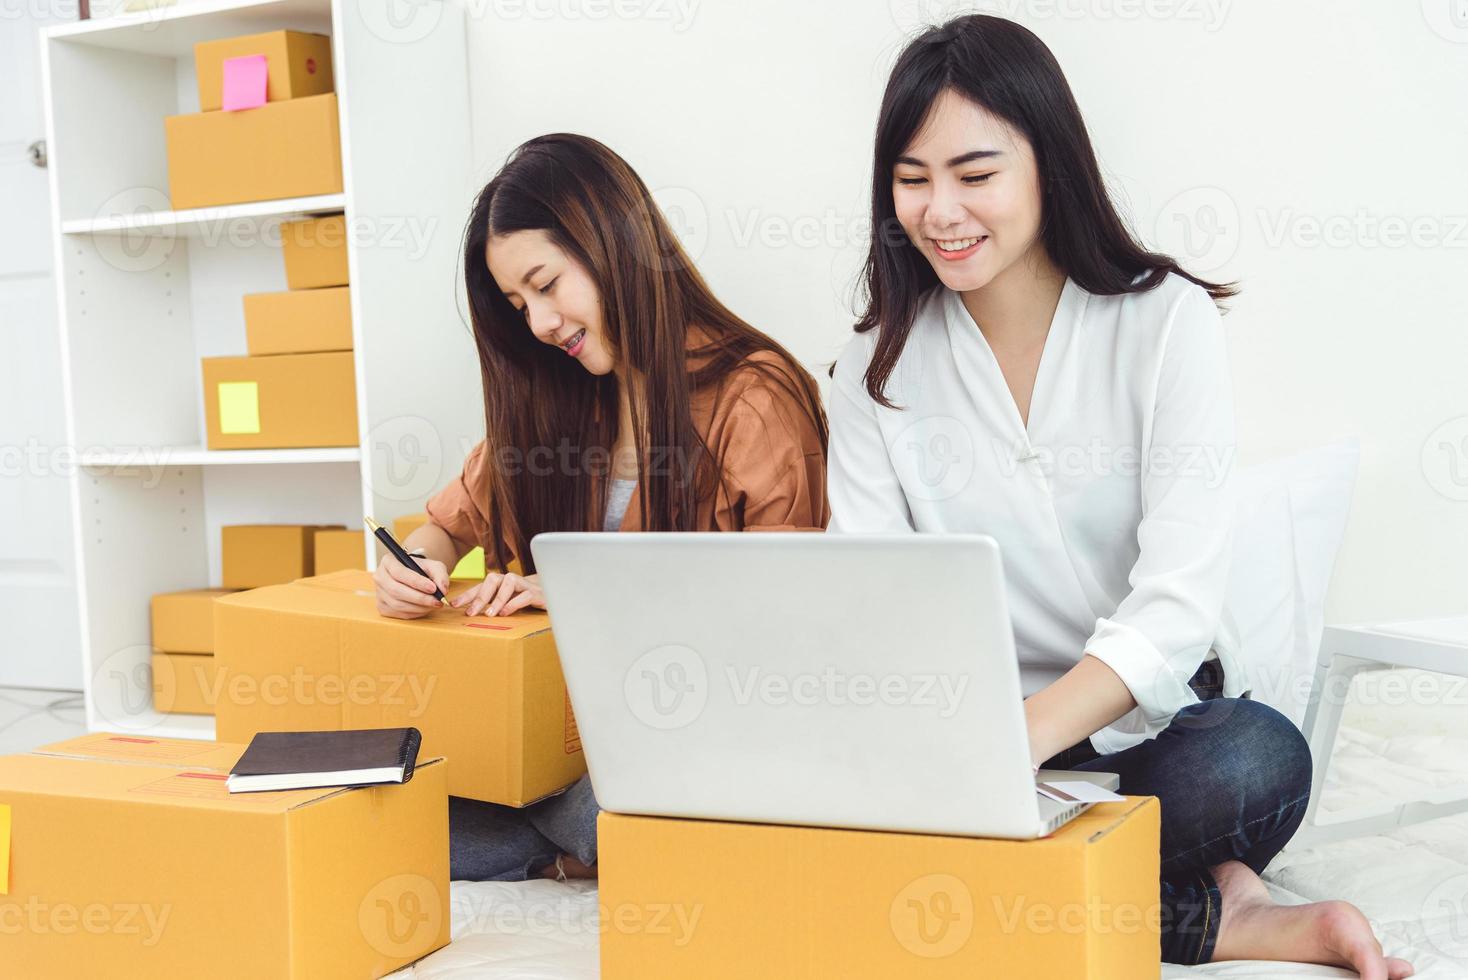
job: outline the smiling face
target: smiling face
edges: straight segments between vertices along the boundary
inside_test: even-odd
[[[1038,235],[1043,214],[1038,169],[1030,143],[1006,122],[949,88],[934,102],[919,130],[897,159],[891,176],[896,217],[915,247],[928,259],[944,287],[961,292],[981,289],[1035,249],[1044,249]]]
[[[541,342],[560,348],[595,376],[613,372],[616,363],[605,341],[599,292],[587,269],[558,246],[544,230],[523,230],[504,235],[491,235],[486,246],[486,267],[509,303],[522,313],[533,336]]]

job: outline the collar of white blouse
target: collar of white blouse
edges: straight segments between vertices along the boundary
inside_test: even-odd
[[[943,317],[949,343],[960,376],[977,404],[994,416],[994,422],[1005,426],[1012,431],[1017,453],[1021,461],[1033,456],[1032,439],[1043,432],[1057,391],[1075,375],[1076,367],[1071,354],[1078,326],[1085,311],[1088,294],[1067,277],[1045,338],[1031,395],[1028,421],[1022,418],[994,352],[956,291],[944,290]]]

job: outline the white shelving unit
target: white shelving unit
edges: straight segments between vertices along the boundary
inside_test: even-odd
[[[212,738],[212,718],[158,714],[151,709],[149,598],[153,593],[220,583],[219,527],[239,523],[337,523],[360,528],[367,512],[382,520],[421,510],[424,499],[453,474],[442,472],[483,429],[474,347],[455,298],[460,236],[473,194],[463,7],[452,0],[418,0],[410,26],[388,17],[389,0],[187,0],[175,7],[47,28],[42,47],[66,432],[80,463],[70,481],[89,728]],[[342,143],[344,193],[174,212],[169,204],[163,117],[198,110],[192,46],[201,40],[284,28],[331,34]],[[242,295],[286,288],[278,231],[280,221],[339,210],[346,214],[360,446],[337,448],[217,451],[206,449],[200,358],[246,354]]]

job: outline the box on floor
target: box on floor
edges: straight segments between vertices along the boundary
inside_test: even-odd
[[[213,618],[214,600],[235,590],[230,589],[193,589],[154,595],[151,599],[151,646],[156,651],[183,654],[207,654],[213,652]]]
[[[221,528],[221,559],[223,583],[226,589],[241,590],[285,583],[313,575],[315,566],[315,547],[318,532],[325,530],[344,530],[341,525],[228,525]]]
[[[366,550],[365,532],[345,529],[321,529],[314,532],[314,548],[313,575],[322,575],[338,571],[364,569]]]
[[[245,746],[97,733],[0,760],[0,804],[9,812],[9,876],[0,899],[5,975],[23,977],[105,976],[112,980],[170,977],[265,977],[306,980],[379,977],[449,942],[446,762],[425,758],[406,785],[230,795],[223,780]]]
[[[598,820],[601,980],[740,980],[752,976],[776,976],[789,980],[890,980],[971,980],[982,977],[1082,980],[1143,980],[1160,976],[1159,838],[1160,806],[1152,796],[1095,806],[1046,839],[1018,841],[601,814]]]
[[[213,714],[219,686],[217,661],[211,653],[173,653],[154,650],[151,656],[152,701],[154,709],[160,713]]]
[[[423,733],[422,753],[450,759],[449,791],[452,795],[521,807],[571,784],[585,772],[584,757],[546,613],[531,609],[506,617],[465,617],[460,610],[445,607],[419,620],[391,619],[378,613],[371,572],[346,571],[224,597],[216,608],[216,657],[224,676],[215,710],[219,737],[244,742],[260,731],[416,727]]]

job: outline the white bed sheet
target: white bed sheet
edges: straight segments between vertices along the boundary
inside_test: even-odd
[[[1339,897],[1357,904],[1370,919],[1388,953],[1412,960],[1420,980],[1468,980],[1468,812],[1373,835],[1308,847],[1288,847],[1264,874],[1277,901],[1296,903]],[[522,882],[518,883],[452,883],[452,944],[391,976],[393,980],[598,980],[597,890],[593,883]],[[1432,678],[1437,694],[1406,705],[1386,695],[1392,690],[1408,690],[1416,671],[1381,671],[1363,677],[1357,689],[1367,703],[1348,707],[1322,807],[1328,818],[1385,799],[1410,799],[1424,791],[1438,794],[1460,785],[1468,796],[1468,708],[1454,703],[1454,679]],[[1165,964],[1164,980],[1195,978],[1267,978],[1354,977],[1352,972],[1333,968],[1241,960],[1189,968]]]

